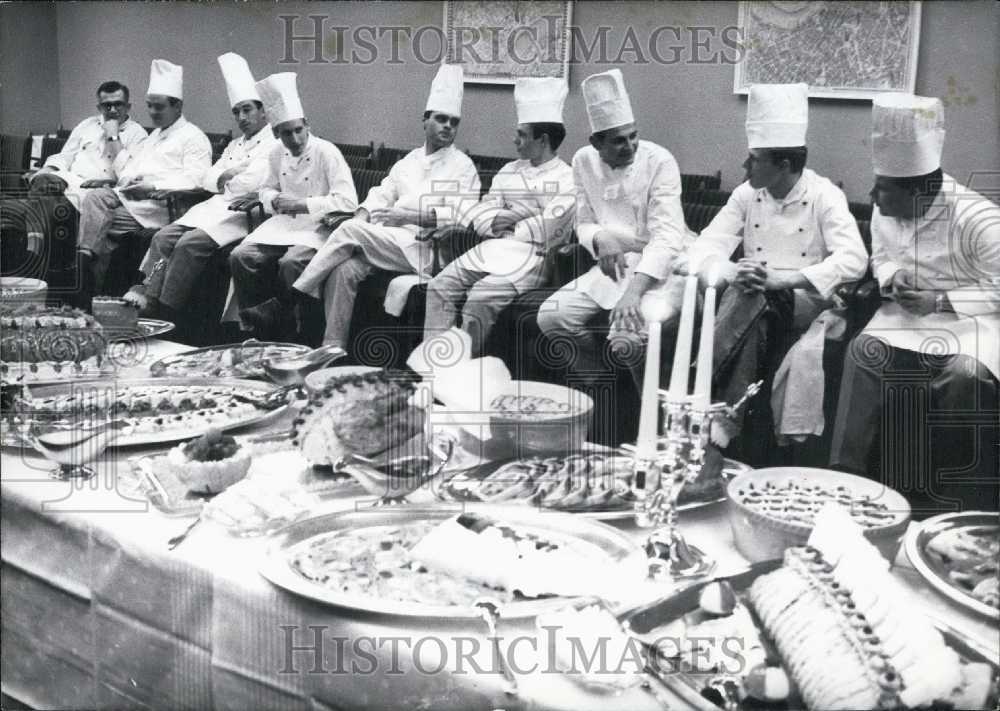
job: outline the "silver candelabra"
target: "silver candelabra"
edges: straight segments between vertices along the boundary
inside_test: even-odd
[[[677,527],[677,500],[685,484],[694,481],[701,472],[713,420],[720,415],[733,416],[747,400],[759,391],[761,382],[749,386],[743,397],[732,406],[723,402],[711,404],[701,398],[687,397],[679,398],[664,390],[658,391],[658,399],[663,412],[663,426],[656,455],[651,458],[636,456],[634,464],[633,492],[636,496],[635,519],[640,527],[653,529],[647,540],[646,551],[650,558],[650,571],[653,576],[674,579],[707,575],[714,569],[716,562],[696,547],[687,543]]]

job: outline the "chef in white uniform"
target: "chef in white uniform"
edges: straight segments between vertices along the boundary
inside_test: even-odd
[[[674,258],[685,248],[688,238],[680,199],[681,187],[679,167],[671,153],[661,146],[640,139],[621,71],[615,69],[585,78],[581,85],[591,129],[590,145],[580,149],[571,161],[577,195],[575,225],[578,240],[599,263],[545,301],[538,314],[538,325],[549,338],[571,338],[573,361],[569,367],[585,380],[593,380],[608,368],[602,360],[603,343],[599,344],[587,324],[600,313],[609,311],[612,328],[638,334],[645,327],[638,307],[643,294],[669,277]]]
[[[447,265],[428,285],[424,337],[454,326],[458,320],[458,304],[463,300],[462,327],[472,338],[472,357],[479,357],[499,313],[520,294],[544,285],[544,254],[569,240],[575,209],[575,192],[572,169],[556,152],[565,136],[562,112],[568,89],[567,81],[556,78],[521,78],[515,83],[514,98],[517,115],[515,146],[520,158],[503,166],[494,178],[488,195],[461,218],[462,225],[474,230],[484,241]]]
[[[686,255],[688,268],[697,270],[703,278],[713,273],[717,286],[728,286],[721,295],[716,320],[713,378],[716,399],[733,403],[769,364],[760,362],[765,351],[779,360],[819,313],[833,305],[831,298],[840,284],[863,277],[868,255],[843,192],[827,179],[804,167],[807,158],[808,88],[805,84],[752,85],[748,98],[746,126],[749,156],[744,164],[748,179],[734,190],[726,205],[703,231]],[[737,262],[729,261],[733,251],[742,244],[744,257]]]
[[[937,98],[886,93],[874,99],[872,145],[875,177],[871,267],[882,291],[883,304],[864,330],[851,344],[846,357],[831,451],[832,466],[870,475],[880,468],[881,479],[931,511],[953,508],[956,501],[973,508],[997,508],[998,382],[1000,375],[1000,208],[940,169],[945,132],[942,102]],[[871,456],[881,439],[881,456]],[[947,470],[960,477],[948,481]],[[909,422],[916,428],[900,431]]]
[[[211,165],[211,145],[204,133],[183,116],[183,68],[162,59],[154,59],[151,64],[150,79],[146,100],[150,118],[156,128],[147,139],[132,148],[126,147],[119,141],[107,141],[118,181],[116,189],[100,188],[87,191],[81,202],[78,245],[79,267],[85,281],[84,292],[100,288],[113,251],[118,245],[108,236],[118,236],[145,228],[162,227],[169,221],[164,197],[171,190],[191,189],[200,185],[204,173]]]
[[[229,209],[236,199],[258,191],[267,177],[269,153],[279,143],[270,127],[249,66],[244,58],[234,53],[226,53],[218,58],[233,116],[241,132],[240,136],[228,144],[219,160],[204,175],[201,187],[216,195],[194,206],[178,220],[156,232],[140,270],[147,276],[145,282],[129,291],[135,301],[144,307],[144,315],[160,316],[174,322],[183,316],[181,311],[216,250],[247,237],[249,226],[246,214]]]
[[[126,148],[133,147],[147,138],[146,130],[128,116],[131,105],[128,87],[115,81],[101,83],[97,90],[97,115],[86,118],[73,129],[60,152],[48,157],[42,168],[30,175],[30,190],[49,193],[60,191],[78,211],[82,193],[89,187],[113,186],[117,180],[108,147],[110,139],[116,139]]]
[[[445,64],[440,67],[433,81],[423,117],[425,142],[394,164],[381,184],[371,190],[354,217],[338,227],[295,284],[295,289],[310,296],[323,298],[326,321],[324,343],[346,347],[355,298],[360,283],[375,269],[415,274],[429,280],[432,263],[432,250],[429,242],[416,239],[423,229],[453,225],[468,204],[478,202],[480,187],[478,174],[470,158],[454,146],[461,115],[464,82],[462,66]]]
[[[287,321],[293,302],[290,287],[329,236],[329,229],[322,224],[323,217],[332,212],[353,212],[357,207],[357,196],[349,166],[333,143],[311,135],[296,85],[296,73],[287,72],[272,75],[256,84],[268,117],[281,142],[269,154],[268,176],[259,193],[259,198],[270,218],[254,230],[231,254],[229,262],[242,325],[263,333]]]

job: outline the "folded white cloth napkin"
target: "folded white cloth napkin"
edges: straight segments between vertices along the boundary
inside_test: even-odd
[[[397,318],[401,316],[406,304],[410,290],[415,286],[421,282],[421,276],[414,274],[404,274],[395,278],[389,283],[384,301],[384,310],[389,314]]]
[[[823,368],[823,351],[826,340],[838,340],[844,337],[846,329],[845,309],[832,308],[820,313],[805,332],[787,353],[776,373],[772,387],[771,400],[775,431],[779,445],[786,445],[789,441],[802,442],[810,435],[822,435],[825,425],[823,409],[825,374]]]

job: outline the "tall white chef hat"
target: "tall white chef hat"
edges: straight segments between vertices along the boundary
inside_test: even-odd
[[[162,59],[154,59],[151,63],[149,84],[146,95],[162,95],[179,99],[183,99],[183,67]]]
[[[808,85],[804,83],[794,84],[762,84],[752,85],[749,90],[746,123],[746,130],[749,148],[805,147],[808,122]]]
[[[439,112],[461,118],[461,113],[464,88],[464,73],[461,65],[451,64],[441,64],[432,83],[425,110]]]
[[[255,81],[247,61],[241,56],[235,53],[230,52],[219,56],[217,60],[224,78],[230,106],[233,107],[244,101],[263,101],[255,86]]]
[[[908,94],[886,93],[876,96],[873,102],[872,123],[872,146],[874,173],[888,177],[909,177],[925,175],[939,169],[945,134],[943,108],[941,99]]]
[[[255,86],[261,97],[269,122],[273,127],[288,121],[305,118],[305,114],[296,87],[296,72],[284,72],[273,74],[258,82]]]
[[[520,78],[515,81],[514,97],[518,123],[563,123],[563,108],[568,92],[568,85],[565,80],[553,77],[544,77],[540,78]]]
[[[634,123],[634,118],[631,105],[621,71],[616,68],[605,72],[592,75],[584,79],[581,85],[592,133],[598,132]]]

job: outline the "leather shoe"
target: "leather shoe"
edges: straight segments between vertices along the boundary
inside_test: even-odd
[[[275,330],[281,323],[282,315],[285,310],[280,300],[276,298],[272,298],[255,306],[240,310],[241,321],[258,335],[266,336]]]

